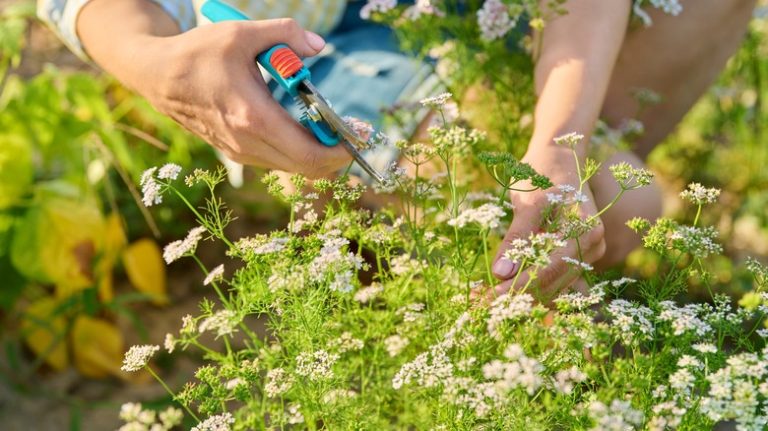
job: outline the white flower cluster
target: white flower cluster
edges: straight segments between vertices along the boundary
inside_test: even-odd
[[[445,380],[442,396],[445,400],[461,408],[466,408],[473,411],[477,417],[482,418],[486,416],[495,409],[493,408],[502,404],[504,400],[502,393],[496,388],[492,382],[479,382],[472,378],[468,377],[460,377],[452,376]]]
[[[692,183],[688,185],[688,189],[680,193],[680,197],[694,204],[699,205],[710,204],[716,202],[721,192],[718,188],[707,188],[699,183]]]
[[[486,379],[494,381],[495,388],[503,393],[507,393],[519,387],[524,389],[531,397],[544,383],[544,379],[542,375],[544,368],[540,362],[533,358],[527,356],[520,345],[516,344],[512,344],[505,349],[504,355],[509,361],[494,360],[482,366],[483,375]]]
[[[584,135],[575,132],[571,132],[554,138],[554,143],[557,145],[567,146],[572,148],[579,144],[584,138]]]
[[[403,16],[404,17],[411,20],[416,20],[420,18],[424,15],[433,15],[439,17],[444,17],[446,13],[434,5],[435,1],[433,0],[416,0],[415,4],[409,7],[404,11]]]
[[[532,310],[533,298],[530,294],[525,293],[523,294],[507,294],[499,297],[494,300],[489,310],[489,316],[487,320],[487,328],[490,335],[497,340],[501,339],[500,326],[505,322],[515,322],[520,321],[529,316]]]
[[[436,109],[441,109],[451,98],[453,94],[446,92],[435,96],[426,98],[420,100],[421,105],[425,107]]]
[[[384,341],[385,348],[387,351],[390,357],[394,357],[398,355],[406,348],[411,341],[407,338],[396,334],[386,338]]]
[[[286,407],[287,413],[286,422],[292,425],[304,423],[304,417],[300,410],[302,405],[299,403],[289,403]]]
[[[595,431],[621,431],[637,429],[643,424],[644,416],[642,412],[633,408],[629,401],[613,400],[609,406],[599,401],[594,401],[589,404],[588,409],[590,417],[595,423],[595,426],[590,430]]]
[[[370,302],[378,296],[383,290],[383,286],[378,283],[372,283],[371,285],[358,290],[354,295],[354,299],[362,304],[366,304]]]
[[[413,259],[407,254],[402,254],[391,259],[389,263],[390,267],[390,270],[393,274],[401,276],[412,272],[417,273],[424,267],[427,265],[426,262]]]
[[[709,384],[709,391],[701,402],[701,409],[712,421],[736,420],[738,430],[764,430],[768,423],[768,346],[762,350],[761,354],[749,353],[741,353],[728,358],[726,366],[707,376]]]
[[[575,366],[570,367],[570,368],[558,371],[555,375],[552,384],[555,390],[563,394],[567,395],[571,394],[576,384],[583,382],[587,379],[587,375]]]
[[[556,185],[558,192],[547,192],[546,196],[549,203],[554,205],[558,204],[565,205],[570,205],[589,202],[589,198],[582,191],[578,190],[573,186],[568,184]]]
[[[266,395],[270,398],[275,398],[287,392],[293,385],[295,379],[282,368],[275,368],[267,371],[267,380],[264,389]]]
[[[331,278],[330,288],[335,291],[344,292],[351,292],[354,288],[353,280],[355,279],[353,271],[362,268],[363,262],[362,258],[348,251],[343,251],[343,248],[349,244],[349,240],[336,235],[335,231],[319,237],[324,242],[319,254],[310,263],[308,267],[308,272],[310,280],[314,282],[321,282],[327,278]]]
[[[199,226],[191,229],[185,239],[174,241],[166,245],[163,251],[163,258],[167,264],[169,264],[190,253],[194,252],[199,242],[202,238],[204,233],[206,232],[206,227]]]
[[[159,179],[171,181],[176,179],[182,168],[178,165],[169,163],[160,168],[154,167],[148,169],[144,171],[140,179],[140,185],[142,189],[142,201],[146,207],[162,203],[162,194],[165,186],[156,180]]]
[[[711,226],[704,227],[686,226],[679,226],[670,236],[674,246],[676,249],[687,252],[698,258],[705,258],[711,254],[718,254],[722,252],[722,246],[715,241],[719,234],[717,230]]]
[[[364,342],[360,339],[356,338],[349,332],[345,332],[340,335],[341,336],[330,343],[330,347],[334,348],[341,354],[345,353],[349,351],[361,350],[364,346]]]
[[[673,301],[663,301],[660,303],[661,311],[658,317],[658,321],[667,322],[671,324],[674,336],[680,336],[687,332],[692,332],[700,337],[709,333],[713,329],[710,325],[699,318],[699,314],[704,311],[699,304],[687,304],[682,307],[678,307]]]
[[[231,424],[235,423],[235,419],[230,412],[226,412],[219,415],[212,416],[208,418],[191,429],[191,431],[231,431]]]
[[[581,271],[591,271],[595,268],[593,266],[587,263],[571,257],[567,256],[563,256],[562,259],[563,261]]]
[[[511,29],[515,27],[516,23],[509,14],[508,6],[499,0],[485,0],[481,9],[477,10],[477,19],[480,29],[482,38],[486,40],[491,41],[501,38],[508,33]]]
[[[549,233],[531,233],[528,239],[517,238],[512,241],[509,248],[505,251],[502,258],[527,266],[542,267],[549,265],[551,252],[566,245],[566,241],[560,238],[557,234]]]
[[[362,7],[360,11],[360,18],[367,20],[371,18],[372,13],[376,12],[383,13],[387,12],[393,9],[397,6],[397,0],[368,0],[367,4]]]
[[[453,375],[454,367],[447,354],[445,345],[439,343],[430,347],[429,351],[421,353],[413,360],[403,365],[393,378],[392,383],[394,389],[399,389],[406,384],[413,382],[420,386],[427,388],[431,388],[435,387]]]
[[[407,323],[414,322],[422,318],[423,314],[422,312],[425,308],[425,304],[421,303],[414,303],[403,306],[397,309],[395,313],[399,315],[403,316],[403,321]]]
[[[119,427],[118,431],[167,431],[181,424],[183,414],[180,409],[169,407],[159,413],[153,410],[144,410],[140,403],[126,403],[121,406],[119,418],[127,423]]]
[[[652,338],[654,330],[654,326],[650,319],[654,314],[652,310],[644,306],[635,304],[622,299],[613,300],[607,307],[608,313],[612,318],[612,328],[617,331],[617,335],[626,343],[632,345]]]
[[[497,205],[492,203],[486,203],[477,208],[470,208],[462,211],[456,218],[448,220],[447,224],[454,227],[462,228],[471,223],[479,225],[481,229],[485,230],[498,228],[500,219],[506,215],[505,211]]]
[[[600,283],[591,287],[586,295],[576,291],[562,294],[553,300],[561,312],[576,311],[580,311],[598,303],[602,302],[605,296],[604,283]]]
[[[221,310],[216,312],[212,315],[204,319],[200,324],[198,330],[201,334],[207,331],[215,332],[217,338],[222,336],[231,335],[237,331],[236,327],[241,321],[233,310]]]
[[[215,281],[222,279],[224,274],[224,265],[220,264],[209,272],[205,278],[203,284],[207,286],[208,285]]]
[[[677,428],[680,424],[683,416],[688,410],[679,406],[673,401],[666,401],[653,406],[652,410],[654,414],[646,426],[649,431],[664,431]]]
[[[335,354],[331,354],[321,349],[311,353],[307,352],[300,353],[296,359],[297,363],[296,370],[296,374],[308,378],[313,381],[324,380],[333,377],[332,365],[339,359],[339,355]]]
[[[284,250],[290,238],[278,237],[273,237],[267,241],[257,245],[253,245],[252,252],[257,255],[263,255],[267,254],[278,253]]]
[[[147,365],[152,356],[161,348],[156,345],[133,345],[125,355],[121,369],[122,371],[131,372],[138,371]]]

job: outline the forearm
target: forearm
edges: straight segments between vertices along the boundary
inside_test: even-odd
[[[586,137],[576,149],[580,157],[586,157],[589,138],[600,113],[615,62],[625,34],[631,5],[628,0],[569,0],[565,5],[569,12],[550,21],[542,34],[541,54],[535,67],[535,81],[538,98],[535,113],[534,134],[528,151],[559,151],[553,148],[553,138],[569,132],[578,132]]]
[[[102,68],[116,77],[122,82],[132,88],[140,90],[142,80],[152,75],[151,68],[146,66],[146,50],[150,49],[159,38],[179,34],[180,30],[176,23],[159,5],[147,0],[93,0],[82,9],[76,23],[77,33],[88,55]]]

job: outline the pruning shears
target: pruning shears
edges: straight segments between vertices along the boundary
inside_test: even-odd
[[[384,177],[373,168],[362,156],[360,151],[370,147],[369,143],[358,136],[332,108],[330,103],[311,82],[311,73],[294,51],[285,44],[278,44],[257,55],[256,60],[288,94],[292,96],[304,111],[299,121],[303,126],[310,130],[320,143],[327,146],[334,146],[341,143],[363,169],[380,184],[386,183]],[[201,13],[213,22],[233,20],[248,20],[249,18],[240,11],[218,0],[208,0],[201,6]]]

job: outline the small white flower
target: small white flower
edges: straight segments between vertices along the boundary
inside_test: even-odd
[[[587,263],[567,256],[563,256],[562,259],[565,262],[582,270],[587,271],[591,271],[594,269],[593,266]]]
[[[471,223],[474,223],[478,225],[483,229],[494,229],[500,226],[500,219],[506,215],[505,211],[496,204],[486,203],[477,208],[472,208],[464,210],[455,218],[448,221],[447,224],[454,227],[462,228]]]
[[[714,344],[708,343],[699,343],[692,345],[692,348],[697,351],[701,353],[715,353],[719,350],[717,348]]]
[[[178,176],[182,169],[179,165],[171,163],[167,163],[158,170],[157,174],[157,178],[162,179],[171,180],[175,180]]]
[[[198,329],[199,333],[203,333],[207,331],[215,331],[217,338],[221,336],[230,335],[237,331],[236,326],[240,323],[234,311],[228,310],[220,310],[203,320],[200,324]]]
[[[556,137],[554,139],[555,144],[559,145],[563,145],[573,147],[578,144],[584,139],[584,135],[572,132],[567,134]]]
[[[154,345],[133,345],[125,355],[121,370],[128,372],[135,372],[145,367],[151,358],[161,347]]]
[[[182,240],[173,241],[166,246],[163,251],[163,257],[166,263],[169,264],[190,253],[193,253],[206,230],[206,227],[199,226],[190,230],[186,238]]]
[[[174,352],[176,340],[175,338],[171,333],[167,333],[165,336],[164,341],[164,347],[167,351],[169,354]]]
[[[220,264],[208,273],[208,274],[204,280],[203,284],[207,286],[211,283],[222,278],[224,274],[224,265]]]
[[[409,340],[399,335],[392,335],[384,340],[385,347],[388,353],[392,357],[394,357],[401,353],[404,348],[409,344]]]
[[[333,375],[332,367],[339,358],[338,354],[330,354],[326,351],[321,349],[311,353],[307,352],[300,353],[296,360],[297,364],[296,369],[296,374],[306,377],[313,381],[330,379]]]
[[[452,98],[452,93],[446,92],[435,96],[422,99],[420,102],[423,106],[435,109],[440,109]]]
[[[361,8],[360,13],[360,17],[366,20],[370,19],[373,12],[377,12],[382,13],[387,12],[393,9],[397,6],[397,0],[368,0],[368,3]]]
[[[362,304],[366,304],[373,300],[377,295],[383,291],[382,285],[378,283],[372,283],[371,285],[361,289],[356,292],[354,296],[354,299]]]
[[[267,397],[274,398],[290,390],[294,382],[294,378],[282,368],[275,368],[267,372],[267,380],[264,389]]]
[[[680,193],[680,197],[694,204],[700,205],[715,203],[720,194],[720,190],[715,188],[707,188],[699,183],[692,183],[688,185],[688,189]]]
[[[231,431],[231,425],[236,421],[230,412],[226,412],[219,415],[212,416],[207,419],[191,429],[191,431]]]
[[[505,35],[516,25],[516,21],[510,17],[508,6],[499,0],[486,0],[483,4],[482,8],[477,11],[477,19],[480,29],[482,38],[486,40],[491,41],[502,38]]]

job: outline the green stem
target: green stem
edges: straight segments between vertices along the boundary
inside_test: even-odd
[[[587,223],[591,223],[593,221],[598,218],[613,206],[623,195],[626,191],[626,189],[622,188],[617,194],[612,201],[597,213],[595,215],[591,216],[587,219]]]
[[[187,404],[181,402],[176,399],[176,395],[166,384],[154,371],[149,365],[145,365],[145,369],[147,369],[152,376],[157,380],[173,399],[180,403],[182,406],[198,423],[202,421],[193,413]]]
[[[699,204],[697,210],[697,212],[693,223],[694,228],[697,224],[702,211],[702,206],[703,205]]]

